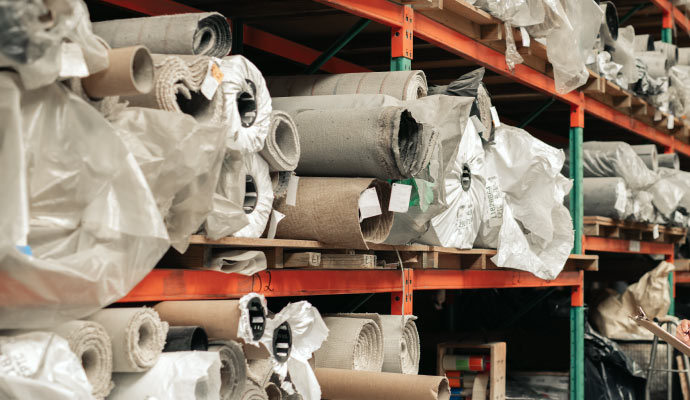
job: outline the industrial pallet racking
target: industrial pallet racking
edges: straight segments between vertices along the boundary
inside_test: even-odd
[[[511,71],[506,63],[502,44],[504,28],[502,22],[461,0],[431,0],[418,4],[399,4],[383,0],[316,0],[291,2],[285,7],[298,8],[307,3],[324,5],[361,19],[323,52],[256,27],[239,17],[232,20],[234,35],[233,51],[241,52],[245,45],[308,67],[309,74],[319,70],[330,73],[363,72],[373,70],[334,56],[371,21],[390,30],[390,43],[384,51],[390,51],[390,64],[372,69],[400,69],[465,66],[464,62],[485,67],[496,75],[486,78],[500,84],[518,83],[546,96],[550,103],[538,108],[525,122],[525,126],[556,100],[566,103],[570,110],[569,139],[571,177],[574,181],[571,202],[576,237],[573,258],[596,260],[583,255],[585,251],[621,253],[662,254],[673,262],[673,244],[587,236],[583,235],[582,182],[581,148],[586,114],[623,130],[623,140],[644,140],[662,146],[666,152],[675,151],[685,157],[690,157],[688,124],[665,113],[659,122],[659,114],[649,104],[592,73],[586,85],[567,94],[557,93],[544,47],[538,44],[520,50],[525,62]],[[544,281],[524,272],[504,270],[465,270],[439,269],[458,267],[440,262],[437,269],[404,269],[404,278],[395,270],[304,270],[270,269],[250,278],[204,271],[155,269],[123,301],[152,301],[156,300],[236,297],[253,290],[272,296],[390,292],[393,313],[410,312],[414,290],[561,286],[572,287],[571,317],[571,400],[584,399],[584,320],[583,271],[565,271],[554,281]],[[198,0],[182,3],[170,0],[99,0],[93,1],[129,10],[132,14],[153,15],[192,12],[221,8],[224,4]],[[652,0],[654,10],[661,12],[661,39],[670,43],[676,26],[686,33],[690,33],[690,19],[668,0]],[[413,64],[414,52],[424,46],[442,49],[457,59],[430,60]],[[627,9],[626,19],[646,7],[646,1],[620,0]],[[677,283],[690,282],[690,273],[678,273]],[[534,128],[533,133],[537,136],[542,133]]]

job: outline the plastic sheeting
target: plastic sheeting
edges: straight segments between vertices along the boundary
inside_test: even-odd
[[[246,182],[244,194],[244,210],[247,215],[248,225],[233,234],[236,237],[260,237],[264,231],[271,213],[274,198],[272,182],[269,173],[269,168],[267,162],[257,153],[253,153],[245,156],[244,163],[246,174]]]
[[[625,82],[631,83],[637,81],[637,75],[636,60],[634,50],[634,42],[635,34],[633,26],[630,25],[618,30],[618,38],[612,51],[612,60],[616,63],[622,65],[621,72]],[[627,83],[622,87],[627,89],[628,85]]]
[[[104,70],[108,65],[108,48],[101,39],[93,34],[87,8],[83,0],[59,0],[47,2],[38,0],[28,1],[1,1],[0,6],[0,13],[2,17],[0,24],[0,34],[3,39],[0,44],[0,66],[12,68],[19,72],[22,82],[27,89],[34,89],[53,83],[58,79],[76,76],[83,77]]]
[[[679,106],[678,109],[673,110],[674,115],[679,117],[684,116],[690,116],[690,66],[676,65],[669,70],[669,77],[671,84],[671,86],[675,88],[677,94]]]
[[[186,400],[219,400],[221,384],[220,369],[221,365],[219,356],[217,352],[191,351],[193,352],[171,352],[161,354],[155,366],[145,373],[122,373],[114,374],[115,387],[108,400],[116,400],[147,399]]]
[[[94,399],[91,394],[92,389],[79,359],[72,352],[66,340],[55,334],[44,332],[32,332],[13,336],[0,337],[0,398],[11,400],[17,399],[86,400]]]
[[[169,246],[168,235],[152,194],[138,165],[113,128],[95,109],[60,85],[56,84],[34,91],[24,91],[13,73],[1,73],[0,79],[6,133],[18,128],[22,135],[26,166],[17,165],[14,170],[26,176],[29,195],[30,229],[28,240],[34,256],[21,254],[4,234],[0,242],[0,328],[29,329],[54,326],[60,323],[88,315],[126,295],[154,266]]]
[[[147,180],[166,225],[172,246],[182,254],[186,251],[190,236],[195,233],[211,211],[213,195],[223,161],[225,134],[217,125],[199,123],[190,115],[145,108],[129,107],[111,115],[110,120],[128,149],[132,152]]]
[[[249,220],[244,210],[246,175],[247,175],[244,157],[240,151],[226,150],[216,189],[212,199],[212,209],[208,216],[204,225],[206,236],[213,240],[228,236],[244,228],[249,224]]]
[[[508,22],[516,26],[526,26],[538,24],[543,22],[545,15],[544,0],[475,0],[468,2],[490,13],[495,17]]]

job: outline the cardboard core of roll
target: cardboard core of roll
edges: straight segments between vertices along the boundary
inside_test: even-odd
[[[153,60],[147,48],[143,46],[134,46],[108,50],[109,65],[106,69],[81,80],[85,92],[89,97],[97,99],[112,96],[131,96],[149,93],[153,87],[154,71]]]

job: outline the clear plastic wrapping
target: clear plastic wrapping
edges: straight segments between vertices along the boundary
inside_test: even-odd
[[[53,326],[59,323],[86,316],[126,295],[154,266],[169,246],[168,235],[152,194],[141,170],[111,125],[91,106],[58,83],[33,91],[23,90],[16,73],[0,72],[0,88],[5,95],[2,99],[6,112],[5,133],[19,127],[22,136],[26,168],[16,167],[16,173],[25,174],[28,188],[30,227],[27,243],[33,251],[33,256],[22,254],[5,234],[0,242],[0,329],[33,329]]]

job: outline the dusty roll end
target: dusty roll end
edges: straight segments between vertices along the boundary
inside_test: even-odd
[[[381,243],[387,239],[393,224],[394,213],[388,210],[388,205],[390,201],[391,191],[391,186],[388,182],[377,179],[373,179],[368,188],[375,187],[381,208],[382,214],[372,217],[364,219],[360,224],[362,235],[365,241],[375,243]]]

